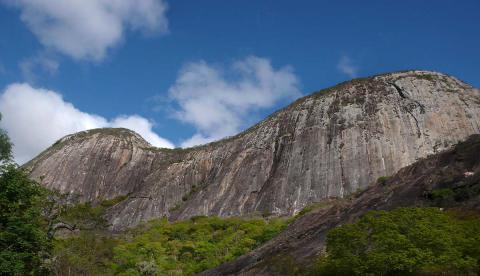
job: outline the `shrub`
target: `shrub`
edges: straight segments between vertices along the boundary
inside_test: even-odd
[[[382,176],[377,179],[377,184],[384,186],[385,186],[387,182],[390,178],[389,176]]]
[[[452,189],[448,188],[443,188],[445,189],[436,189],[431,192],[431,196],[433,200],[446,200],[453,199],[455,195],[454,191]]]

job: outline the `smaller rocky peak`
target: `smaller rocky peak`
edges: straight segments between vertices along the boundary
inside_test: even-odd
[[[98,150],[115,145],[128,145],[129,148],[139,148],[145,149],[153,147],[148,142],[137,133],[131,130],[124,128],[98,128],[83,131],[68,135],[58,140],[51,146],[42,152],[37,156],[22,166],[28,171],[33,170],[37,163],[48,158],[56,153],[63,153],[73,151],[81,151],[81,149],[90,148],[95,148]]]
[[[145,150],[151,148],[150,144],[135,132],[124,128],[100,128],[80,132],[63,137],[35,158],[23,166],[30,177],[39,181],[46,187],[64,193],[78,195],[78,200],[96,202],[132,193],[152,170],[151,165],[155,154]]]
[[[64,145],[84,142],[84,141],[93,139],[96,140],[102,139],[121,140],[130,142],[139,147],[148,148],[152,146],[142,137],[137,133],[131,130],[124,128],[99,128],[95,129],[87,130],[68,135],[60,139],[54,143],[52,147],[61,147]]]

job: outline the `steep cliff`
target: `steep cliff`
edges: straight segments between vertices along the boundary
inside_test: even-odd
[[[464,216],[480,215],[480,135],[472,135],[465,141],[457,145],[452,149],[430,156],[402,169],[383,184],[373,182],[370,187],[347,199],[330,199],[312,211],[299,218],[285,229],[282,233],[259,248],[233,261],[225,263],[216,268],[199,273],[203,275],[297,275],[296,271],[303,269],[325,252],[326,237],[328,232],[337,226],[354,222],[369,211],[374,210],[390,210],[400,207],[439,207],[452,210]],[[449,190],[448,195],[435,196],[435,192]]]
[[[309,203],[332,197],[343,197],[367,186],[380,176],[389,175],[425,156],[443,150],[473,134],[480,132],[480,91],[452,77],[433,72],[421,71],[406,71],[353,80],[302,98],[239,135],[199,147],[173,150],[153,148],[136,134],[127,130],[115,129],[93,130],[65,137],[25,166],[32,177],[40,179],[47,187],[80,194],[83,200],[97,201],[128,194],[128,198],[109,209],[109,217],[114,229],[121,229],[151,218],[166,216],[172,219],[179,219],[201,214],[227,216],[257,213],[279,215],[293,215]]]

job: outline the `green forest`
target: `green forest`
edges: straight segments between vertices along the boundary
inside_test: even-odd
[[[467,214],[463,211],[459,213],[453,210],[447,212],[437,208],[398,208],[391,211],[371,211],[354,224],[348,224],[332,229],[327,236],[327,255],[317,260],[312,270],[317,274],[324,275],[437,275],[477,275],[480,271],[480,219],[477,214]]]
[[[154,220],[120,234],[110,235],[100,230],[82,230],[79,234],[56,238],[53,242],[54,246],[53,253],[56,259],[52,267],[57,274],[66,274],[72,270],[82,274],[105,275],[190,275],[216,266],[226,261],[232,260],[250,251],[279,233],[286,225],[286,219],[273,219],[269,220],[249,218],[229,218],[205,217],[192,217],[188,220],[170,223],[165,219]]]

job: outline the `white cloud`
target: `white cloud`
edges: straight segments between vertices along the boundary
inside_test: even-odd
[[[31,58],[25,59],[19,63],[19,67],[23,77],[27,81],[33,83],[37,77],[36,74],[37,69],[43,70],[43,71],[49,73],[47,74],[53,75],[57,73],[59,66],[58,61],[50,57],[43,53],[41,53]]]
[[[358,69],[358,67],[354,65],[353,61],[348,56],[344,55],[340,58],[340,59],[337,65],[337,69],[341,72],[345,74],[351,78],[353,78],[357,77]]]
[[[188,64],[181,70],[175,84],[169,90],[169,94],[172,100],[178,104],[178,108],[174,113],[175,118],[193,125],[197,131],[195,135],[181,144],[185,147],[201,144],[235,134],[244,126],[252,112],[265,108],[273,107],[277,102],[283,99],[294,99],[302,95],[299,90],[299,82],[291,67],[286,66],[275,70],[268,59],[251,56],[243,60],[234,62],[230,68],[226,69],[216,68],[202,61]]]
[[[152,130],[153,126],[152,122],[138,115],[132,115],[128,116],[122,115],[112,120],[109,125],[111,127],[120,127],[129,129],[133,130],[138,133],[146,140],[151,144],[157,147],[172,148],[175,146],[171,142],[165,139],[160,137]]]
[[[121,127],[128,128],[138,133],[154,146],[172,148],[173,144],[167,140],[158,136],[152,129],[153,125],[150,121],[138,115],[126,116],[120,116],[112,120],[93,114],[83,112],[74,107],[71,103],[64,101],[61,95],[53,91],[34,88],[27,84],[12,84],[6,88],[0,96],[0,111],[3,115],[0,127],[7,131],[14,145],[14,156],[16,161],[21,164],[29,160],[63,136],[80,131],[90,129],[102,127]]]
[[[45,47],[51,48],[77,59],[92,60],[99,61],[104,57],[107,51],[121,41],[127,28],[134,31],[138,30],[149,33],[168,33],[168,21],[166,17],[167,4],[162,0],[39,0],[3,0],[3,1],[21,9],[21,19]]]

